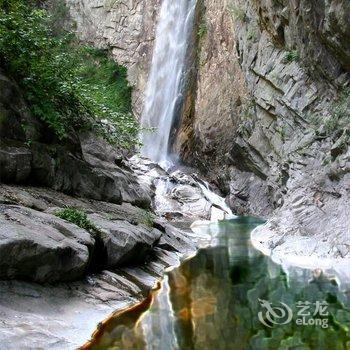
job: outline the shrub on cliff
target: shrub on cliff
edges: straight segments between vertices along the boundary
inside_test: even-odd
[[[79,227],[88,231],[91,233],[96,233],[97,229],[88,218],[85,212],[78,210],[74,208],[65,208],[55,212],[56,216],[60,218],[70,222],[78,226]]]
[[[61,139],[74,130],[90,130],[123,147],[131,146],[136,140],[138,132],[138,125],[131,113],[131,90],[127,82],[125,68],[120,66],[110,59],[107,52],[78,44],[73,34],[65,32],[59,36],[54,35],[52,18],[47,11],[36,7],[23,0],[0,0],[0,65],[21,87],[33,115],[45,122],[57,135]]]

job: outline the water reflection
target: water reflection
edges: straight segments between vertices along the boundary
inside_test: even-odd
[[[250,244],[249,235],[251,231],[259,222],[253,219],[247,218],[223,222],[212,227],[216,235],[215,245],[200,251],[197,256],[186,262],[179,268],[168,274],[148,311],[132,315],[136,322],[127,324],[121,318],[105,333],[94,349],[218,349],[350,349],[350,302],[349,293],[339,291],[335,282],[318,271],[312,271],[295,268],[291,269],[287,273],[280,267],[254,249]],[[262,310],[259,299],[268,301],[276,305],[282,302],[289,306],[293,313],[293,320],[285,325],[274,325],[270,328],[263,325],[258,318],[258,313]],[[318,325],[297,325],[295,321],[300,309],[297,302],[310,302],[310,307],[315,308],[315,303],[327,301],[329,316],[315,316],[326,320],[329,326],[325,329]]]
[[[153,306],[148,313],[145,314],[140,324],[140,328],[142,328],[144,336],[148,349],[177,349],[178,347],[177,338],[175,332],[175,319],[170,298],[170,288],[167,275],[165,277],[161,289],[157,297],[154,301]]]

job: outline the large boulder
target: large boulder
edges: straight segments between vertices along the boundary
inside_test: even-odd
[[[83,276],[89,264],[90,254],[95,243],[88,232],[55,216],[19,206],[11,205],[0,205],[0,279],[7,279],[19,278],[41,282],[51,282],[75,280]]]
[[[119,189],[122,200],[131,204],[146,208],[150,208],[152,191],[139,180],[136,174],[125,159],[123,155],[123,151],[108,143],[104,140],[88,133],[80,134],[80,141],[82,149],[82,153],[84,161],[94,168],[99,169],[113,178],[115,185]]]
[[[89,142],[93,144],[97,153],[93,156],[84,150],[80,153],[65,146],[57,144],[51,145],[33,141],[29,147],[16,141],[16,147],[0,147],[0,160],[2,165],[1,180],[7,183],[27,183],[37,186],[46,186],[63,192],[97,200],[101,200],[119,204],[124,201],[145,208],[150,207],[151,199],[151,194],[138,182],[137,178],[129,168],[123,169],[115,164],[119,158],[106,142],[91,136]],[[109,158],[103,160],[104,152],[110,154]],[[98,148],[102,143],[103,149]],[[8,144],[14,141],[7,140]],[[23,169],[20,173],[18,169]]]
[[[162,235],[162,232],[156,229],[143,224],[133,224],[127,221],[117,220],[109,220],[98,214],[91,214],[87,216],[101,232],[100,235],[104,249],[105,264],[109,268],[127,264],[132,265],[136,265],[144,262],[146,258],[149,254]]]

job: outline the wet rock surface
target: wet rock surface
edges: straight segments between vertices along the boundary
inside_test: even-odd
[[[0,289],[1,347],[8,349],[37,348],[72,349],[84,343],[91,335],[97,324],[115,310],[142,300],[162,276],[166,267],[179,265],[180,254],[193,252],[196,248],[194,241],[188,239],[186,231],[173,228],[177,234],[170,233],[165,220],[158,221],[155,229],[145,224],[145,211],[126,203],[121,205],[71,197],[48,189],[17,187],[1,185],[1,222],[0,269],[2,279],[22,278],[42,282],[62,282],[51,285],[16,281],[0,281]],[[53,215],[56,210],[67,205],[86,211],[90,220],[101,230],[102,246],[94,247],[94,240],[88,232]],[[87,269],[91,256],[96,248],[104,250],[99,255],[108,270],[86,275]],[[165,234],[167,245],[159,239]],[[77,280],[68,284],[61,283],[67,280]],[[34,207],[30,209],[22,205]]]
[[[142,157],[135,156],[130,159],[131,167],[139,177],[141,183],[148,183],[149,188],[153,187],[155,192],[153,201],[156,214],[167,219],[180,219],[191,222],[198,220],[217,220],[212,216],[218,207],[222,214],[220,219],[227,218],[233,215],[223,199],[216,193],[214,188],[210,188],[209,184],[202,180],[194,173],[190,175],[180,169],[171,169],[167,172]]]
[[[85,279],[67,284],[46,285],[16,281],[0,281],[0,316],[1,348],[8,349],[43,348],[48,349],[74,349],[82,345],[88,340],[98,324],[113,312],[134,304],[144,298],[155,285],[163,275],[165,268],[179,265],[179,255],[156,247],[154,256],[147,266],[128,267],[111,270],[106,270],[94,275],[89,275]]]
[[[165,218],[156,220],[156,216],[150,212],[126,203],[122,205],[69,196],[49,189],[33,187],[17,187],[6,185],[0,185],[1,248],[4,253],[10,250],[11,254],[2,254],[1,265],[1,278],[14,278],[18,277],[41,282],[53,282],[78,279],[86,273],[91,264],[95,263],[102,268],[131,265],[137,265],[145,263],[153,253],[154,248],[158,246],[162,240],[163,235],[170,237],[169,246],[174,245],[172,250],[183,253],[186,249],[186,245],[182,246],[183,252],[179,247],[179,241],[185,232],[189,232],[190,221],[185,221],[183,226],[178,228],[172,227],[179,224],[168,222]],[[96,232],[92,233],[54,215],[67,206],[87,213],[87,218],[94,225]],[[194,245],[187,239],[187,246],[191,249],[195,249]],[[12,258],[14,252],[22,253],[14,255],[17,260]],[[39,273],[41,267],[43,273]]]
[[[135,303],[143,299],[163,276],[165,269],[179,265],[181,259],[195,253],[199,246],[205,245],[211,239],[210,235],[195,234],[189,227],[195,219],[209,218],[212,209],[220,210],[201,189],[194,178],[177,171],[171,175],[146,159],[135,158],[123,165],[132,172],[145,193],[153,193],[153,204],[156,214],[125,202],[118,204],[86,198],[74,197],[46,188],[0,184],[0,219],[1,223],[0,266],[0,277],[6,281],[0,281],[0,319],[1,345],[8,349],[39,347],[57,349],[73,349],[87,341],[97,324],[114,311]],[[84,212],[97,231],[92,234],[54,215],[60,210],[68,206]],[[167,185],[157,194],[157,182],[161,180]],[[191,205],[198,207],[197,213],[193,212]],[[202,208],[197,202],[207,203]],[[15,278],[29,281],[20,282]],[[110,166],[109,161],[103,166]]]

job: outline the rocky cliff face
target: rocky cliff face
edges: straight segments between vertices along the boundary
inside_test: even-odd
[[[142,108],[142,94],[145,89],[152,53],[154,37],[154,33],[160,0],[128,0],[124,1],[102,0],[67,0],[66,2],[69,8],[70,15],[75,25],[77,33],[80,39],[99,47],[110,48],[117,62],[128,68],[128,78],[131,84],[134,88],[133,93],[133,98],[134,114],[140,115]]]
[[[335,131],[337,122],[336,110],[342,102],[340,90],[349,84],[349,25],[347,20],[350,10],[347,1],[324,2],[316,4],[312,1],[274,1],[202,0],[197,3],[200,8],[195,29],[197,37],[192,39],[197,47],[197,57],[191,57],[189,64],[197,66],[196,84],[192,84],[191,96],[186,96],[184,110],[185,119],[177,141],[177,148],[181,150],[184,161],[198,166],[220,185],[223,191],[230,194],[234,208],[241,213],[251,213],[266,217],[281,204],[281,199],[290,171],[290,159],[318,138],[326,138]],[[125,64],[129,67],[129,80],[135,85],[134,100],[134,110],[139,114],[142,108],[142,91],[144,91],[151,59],[155,27],[160,0],[116,2],[67,0],[71,16],[76,23],[78,33],[81,39],[97,45],[110,47],[118,62]],[[221,170],[218,178],[217,168]]]
[[[218,167],[227,169],[221,180],[224,190],[229,182],[231,203],[238,212],[266,216],[282,204],[283,192],[298,157],[307,162],[307,153],[312,153],[312,145],[318,140],[330,137],[332,144],[341,134],[335,135],[340,122],[335,114],[346,97],[339,92],[341,88],[345,89],[349,82],[349,26],[345,19],[350,14],[348,2],[323,2],[322,6],[311,1],[284,2],[280,1],[204,1],[205,14],[202,20],[206,28],[206,33],[200,43],[200,51],[196,110],[193,126],[197,147],[196,153],[186,155],[186,159],[193,159],[206,171],[216,177]]]
[[[273,217],[267,224],[256,231],[255,240],[268,254],[276,251],[283,257],[290,255],[291,260],[298,255],[345,259],[349,251],[346,247],[350,232],[346,209],[350,199],[349,152],[349,126],[350,96],[349,88],[350,36],[350,5],[348,1],[250,1],[204,1],[204,15],[202,20],[206,28],[206,32],[199,45],[198,88],[196,94],[196,110],[192,125],[196,148],[192,154],[185,154],[185,159],[198,165],[228,193],[230,203],[237,213]]]
[[[316,1],[309,0],[279,1],[267,0],[200,0],[193,46],[197,46],[197,53],[190,63],[196,70],[195,82],[191,84],[191,91],[186,95],[182,123],[176,144],[184,162],[196,166],[222,189],[227,196],[231,206],[238,214],[249,214],[266,218],[275,217],[273,224],[264,227],[266,237],[273,231],[277,238],[284,234],[305,235],[319,239],[318,225],[321,221],[327,227],[323,232],[332,233],[335,222],[342,238],[328,244],[340,251],[349,234],[344,203],[349,202],[349,115],[350,25],[348,19],[350,15],[350,3],[345,0]],[[106,1],[90,3],[82,1],[69,0],[72,16],[77,22],[78,31],[83,39],[103,45],[110,45],[119,61],[131,66],[130,80],[136,84],[134,107],[139,112],[142,104],[141,92],[145,84],[151,53],[158,1],[133,2],[117,2],[110,7]],[[265,242],[270,248],[280,244],[277,239]],[[90,26],[92,33],[86,30]]]

